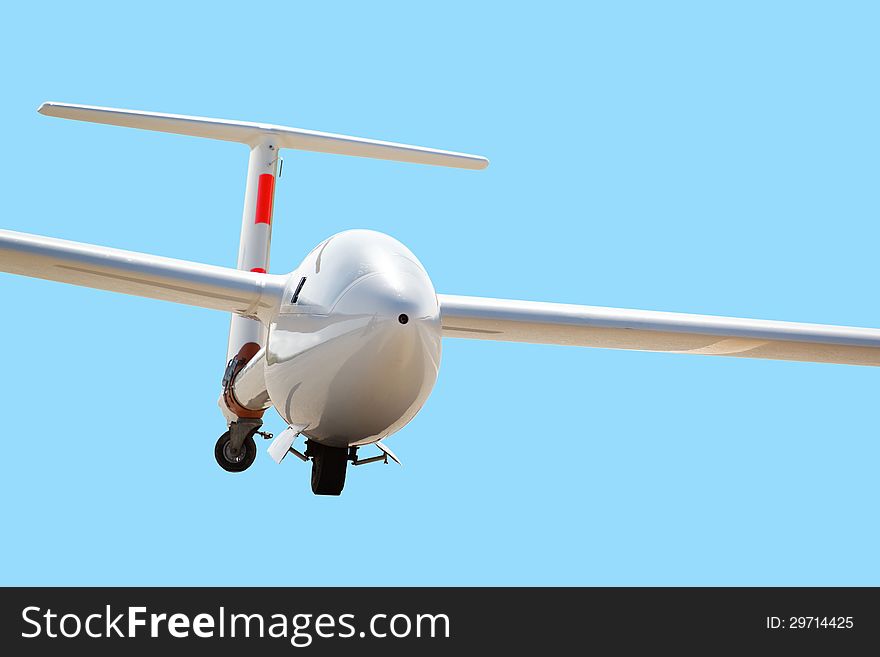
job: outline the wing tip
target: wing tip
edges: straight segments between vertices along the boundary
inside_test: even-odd
[[[46,116],[65,118],[65,110],[73,110],[87,107],[56,101],[45,101],[37,108],[37,112]]]
[[[462,153],[452,153],[451,156],[456,159],[447,159],[441,162],[434,162],[430,163],[442,166],[472,170],[482,170],[487,168],[490,163],[489,159],[482,156]]]

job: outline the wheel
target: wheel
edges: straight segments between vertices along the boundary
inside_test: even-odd
[[[336,496],[340,495],[344,487],[348,458],[348,450],[344,448],[337,448],[311,444],[309,449],[313,450],[311,481],[312,492],[317,495],[331,495]]]
[[[255,432],[250,433],[245,440],[238,454],[234,456],[231,452],[231,433],[228,431],[220,437],[215,446],[215,458],[220,467],[229,472],[242,472],[251,466],[255,460],[257,452],[256,445],[253,436]]]

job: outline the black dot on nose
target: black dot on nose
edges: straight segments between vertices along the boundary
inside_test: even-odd
[[[408,315],[406,314],[400,314],[398,318],[398,321],[402,324],[407,324],[409,320]]]

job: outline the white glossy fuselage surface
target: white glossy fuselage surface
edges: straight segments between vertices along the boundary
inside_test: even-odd
[[[317,246],[291,275],[277,317],[270,323],[265,363],[266,386],[276,410],[289,425],[306,427],[302,432],[313,441],[335,446],[365,445],[398,431],[418,413],[436,382],[441,354],[440,308],[435,290],[423,266],[405,246],[387,235],[363,229],[339,233]]]

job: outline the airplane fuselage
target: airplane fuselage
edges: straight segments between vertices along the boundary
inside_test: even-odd
[[[419,412],[436,382],[441,356],[441,325],[438,299],[429,276],[417,258],[401,242],[381,233],[365,230],[351,230],[336,235],[319,244],[290,276],[278,314],[269,326],[265,357],[265,385],[274,408],[289,425],[305,427],[302,432],[311,440],[334,447],[358,446],[375,442],[399,430]]]

